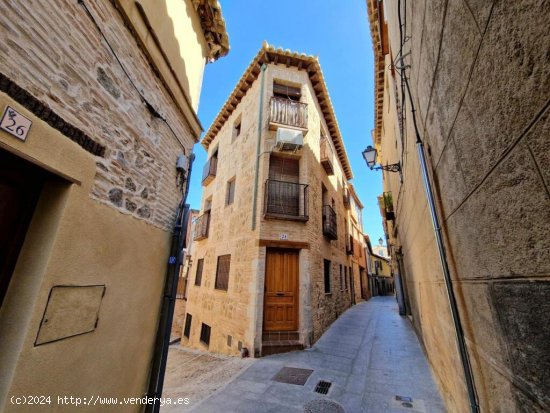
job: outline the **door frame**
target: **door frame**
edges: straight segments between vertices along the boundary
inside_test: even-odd
[[[261,318],[262,322],[261,333],[272,331],[280,331],[278,330],[265,330],[265,309],[266,301],[267,271],[267,258],[270,251],[286,251],[296,255],[297,263],[297,272],[295,284],[295,309],[296,323],[295,321],[296,329],[287,331],[299,331],[301,319],[300,314],[300,249],[296,248],[282,247],[268,247],[266,249],[265,259],[264,280],[263,297],[261,305]]]

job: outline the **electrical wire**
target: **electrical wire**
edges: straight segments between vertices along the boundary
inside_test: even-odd
[[[158,111],[147,99],[142,92],[137,86],[114,50],[111,44],[84,1],[85,0],[78,0],[78,4],[81,5],[92,22],[101,36],[115,59],[132,86],[138,94],[141,100],[145,105],[149,112],[156,118],[160,119],[165,124],[181,146],[183,150],[183,154],[186,155],[186,149],[176,133],[164,116],[161,115]]]

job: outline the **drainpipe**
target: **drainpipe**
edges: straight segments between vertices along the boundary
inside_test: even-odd
[[[252,225],[252,230],[255,230],[256,226],[257,195],[258,191],[259,167],[260,153],[261,145],[262,127],[264,91],[264,83],[265,71],[267,67],[265,63],[261,67],[261,82],[259,102],[258,124],[256,161],[255,174],[253,193]]]
[[[160,409],[160,398],[162,394],[164,380],[169,347],[170,339],[179,275],[179,269],[181,264],[185,258],[183,251],[189,218],[190,208],[189,204],[185,203],[187,198],[192,170],[192,166],[195,156],[191,153],[189,160],[189,165],[185,190],[177,210],[175,225],[172,234],[172,239],[165,281],[160,318],[157,331],[147,394],[147,399],[151,398],[154,402],[146,405],[145,412],[150,413],[158,413]]]

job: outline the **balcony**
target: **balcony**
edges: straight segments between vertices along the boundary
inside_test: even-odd
[[[328,176],[334,174],[334,153],[328,139],[323,137],[320,142],[320,161]]]
[[[333,240],[337,240],[337,224],[336,213],[330,205],[323,205],[322,210],[322,217],[323,235],[327,237],[328,239]]]
[[[216,176],[217,170],[217,161],[218,161],[217,157],[213,157],[208,160],[203,169],[202,184],[204,186],[208,185]]]
[[[353,243],[354,241],[352,236],[348,234],[346,234],[346,239],[345,237],[346,245],[346,254],[348,255],[352,255],[353,253]]]
[[[308,185],[304,184],[268,179],[265,184],[264,209],[264,218],[292,220],[305,222],[309,219],[308,212]]]
[[[385,219],[388,220],[395,220],[395,215],[394,211],[392,193],[390,192],[384,192],[383,194],[383,198],[385,215]]]
[[[194,235],[193,239],[196,241],[208,238],[210,219],[210,211],[206,211],[200,216],[196,219],[195,224],[194,231]]]
[[[307,131],[308,118],[307,113],[307,104],[289,99],[276,97],[272,97],[270,101],[270,112],[269,125],[271,130],[275,130],[280,126],[295,128],[299,129],[305,132]]]

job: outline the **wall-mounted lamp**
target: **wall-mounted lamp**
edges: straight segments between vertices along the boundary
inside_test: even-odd
[[[401,167],[399,162],[394,164],[386,165],[374,166],[376,165],[377,151],[376,149],[369,145],[362,153],[363,157],[366,162],[368,167],[372,170],[383,170],[391,172],[401,172]]]

